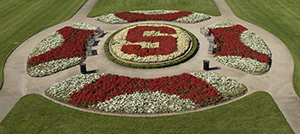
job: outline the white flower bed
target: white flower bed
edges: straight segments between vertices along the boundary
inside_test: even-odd
[[[195,23],[210,19],[211,18],[207,15],[202,13],[198,13],[194,12],[194,13],[189,15],[185,17],[179,18],[175,20],[176,22],[187,23]]]
[[[225,76],[218,74],[210,72],[192,72],[190,74],[198,78],[200,78],[208,83],[209,83],[219,91],[224,98],[224,99],[228,99],[231,97],[235,97],[233,96],[239,95],[245,92],[246,90],[245,86],[241,83],[235,80]]]
[[[99,16],[95,18],[96,20],[101,21],[106,23],[115,24],[119,24],[128,23],[128,21],[126,20],[124,20],[116,16],[114,15],[116,14],[111,13],[110,14],[104,15]]]
[[[141,92],[143,93],[137,92],[130,94],[120,95],[113,98],[104,102],[100,102],[96,104],[90,105],[89,108],[92,109],[106,112],[110,112],[115,113],[115,112],[122,113],[127,113],[131,114],[140,113],[159,113],[174,112],[194,109],[200,106],[194,103],[189,99],[182,99],[177,95],[170,95],[163,93],[156,91],[158,92]]]
[[[33,57],[51,50],[57,47],[58,46],[62,45],[62,44],[64,40],[62,36],[62,35],[57,32],[54,33],[48,36],[44,39],[33,49],[29,55],[29,58]]]
[[[244,58],[237,56],[215,56],[214,59],[227,66],[242,70],[252,74],[261,74],[269,70],[270,66],[268,64],[264,63],[248,58]]]
[[[54,84],[48,89],[46,91],[47,94],[57,99],[65,101],[68,101],[69,99],[68,97],[75,92],[79,91],[81,89],[86,85],[90,83],[96,79],[98,79],[102,76],[106,74],[102,73],[94,73],[92,74],[87,74],[74,76],[64,81]]]
[[[202,13],[192,12],[194,13],[185,17],[179,18],[173,21],[184,23],[195,23],[200,22],[211,18],[207,15]],[[101,21],[106,23],[115,24],[119,24],[128,23],[128,21],[122,19],[116,16],[112,13],[106,15],[102,15],[95,18],[96,20]],[[151,15],[160,14],[175,13],[180,11],[172,10],[141,10],[139,11],[131,11],[129,12],[138,13],[148,14]]]
[[[92,30],[96,30],[97,28],[97,27],[87,24],[88,23],[78,22],[80,23],[76,23],[69,25],[71,27],[77,29]]]
[[[190,43],[190,39],[186,33],[182,30],[179,28],[164,24],[141,24],[132,26],[129,27],[124,29],[115,35],[111,42],[110,47],[110,48],[115,55],[120,58],[124,60],[142,63],[160,62],[175,59],[175,58],[180,56],[186,52],[189,47]],[[176,38],[177,38],[177,46],[178,50],[168,55],[154,55],[142,57],[135,54],[127,54],[121,51],[123,45],[130,44],[137,44],[141,45],[142,48],[148,47],[149,48],[153,48],[158,47],[158,43],[140,42],[136,43],[132,43],[126,40],[125,39],[127,35],[129,29],[136,27],[137,26],[166,26],[171,28],[175,30],[177,34],[171,34],[169,35],[172,36]],[[165,36],[170,34],[161,34],[160,32],[158,32],[152,31],[148,31],[144,33],[144,36]]]
[[[240,41],[244,43],[243,44],[260,53],[264,53],[265,54],[269,56],[267,57],[271,57],[271,52],[268,47],[262,39],[253,32],[251,31],[247,30],[243,32],[240,36]]]
[[[76,57],[72,58],[68,58],[64,59],[54,60],[44,63],[39,64],[35,66],[33,66],[29,68],[28,69],[30,76],[33,76],[38,77],[50,75],[62,70],[63,70],[76,65],[84,61],[84,58],[82,57]]]
[[[209,28],[213,29],[223,27],[230,27],[236,25],[236,23],[228,21],[221,21],[216,23],[215,23],[208,26],[205,28]]]

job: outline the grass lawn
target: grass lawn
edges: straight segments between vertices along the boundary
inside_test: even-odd
[[[88,17],[93,17],[106,14],[120,12],[124,11],[145,10],[162,10],[160,9],[169,10],[190,11],[204,13],[215,16],[219,16],[220,14],[218,10],[213,1],[214,0],[99,0],[92,10],[88,15]]]
[[[174,116],[147,118],[119,117],[94,114],[83,112],[65,107],[48,100],[39,95],[28,95],[22,98],[15,106],[0,124],[0,133],[86,133],[123,133],[124,131],[128,133],[136,133],[141,132],[154,133],[158,132],[163,133],[293,133],[291,129],[271,97],[271,96],[264,92],[258,92],[230,104],[199,112]],[[3,66],[6,59],[9,55],[18,45],[31,36],[40,31],[58,23],[68,20],[79,8],[86,0],[25,0],[2,0],[0,3],[0,37],[0,83],[2,86],[3,78]],[[257,0],[251,0],[252,2],[245,0],[227,0],[229,4],[235,12],[239,12],[238,16],[261,27],[266,29],[278,37],[288,46],[292,53],[295,61],[294,86],[299,95],[300,89],[300,83],[297,84],[298,75],[300,72],[297,66],[300,62],[296,53],[300,51],[298,46],[297,31],[299,19],[297,15],[300,0],[293,1],[281,0],[274,1],[266,0],[262,2]],[[89,14],[90,17],[116,12],[136,10],[165,9],[200,12],[216,16],[220,14],[212,0],[124,0],[115,0],[107,1],[99,0],[97,4]]]
[[[300,98],[300,38],[300,0],[225,0],[237,16],[242,19],[261,27],[278,37],[288,48],[293,56],[294,62],[294,70],[293,81],[294,89]]]
[[[85,2],[87,0],[1,0],[0,3],[0,38],[0,85],[0,90],[3,83],[3,70],[4,64],[7,58],[14,49],[24,41],[31,36],[37,33],[42,30],[47,28],[51,26],[67,20],[71,18]]]
[[[84,112],[72,109],[55,103],[39,95],[32,94],[22,97],[0,124],[0,133],[232,133],[294,133],[291,129],[270,95],[265,92],[257,92],[240,100],[233,102],[230,104],[207,110],[193,113],[173,116],[155,117],[122,117],[102,115]]]

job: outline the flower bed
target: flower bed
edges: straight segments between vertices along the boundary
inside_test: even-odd
[[[238,95],[244,94],[246,90],[244,85],[243,84],[232,79],[228,77],[214,73],[210,72],[192,72],[190,74],[198,78],[200,78],[208,83],[209,83],[218,90],[225,100],[229,99]]]
[[[108,112],[131,113],[165,113],[185,110],[189,110],[216,103],[244,93],[246,90],[245,86],[238,82],[227,77],[212,73],[194,72],[195,73],[177,75],[168,77],[164,77],[153,79],[149,79],[131,78],[123,76],[104,74],[97,74],[79,75],[68,79],[68,80],[52,85],[46,92],[46,94],[60,100],[71,103],[76,106],[85,107],[96,110]]]
[[[126,36],[125,40],[130,42],[128,43],[131,43],[127,45],[122,45],[121,51],[127,54],[135,54],[138,56],[143,57],[153,55],[168,55],[178,50],[177,45],[177,40],[175,37],[169,36],[168,35],[177,33],[174,29],[164,26],[155,26],[157,27],[151,26],[137,26],[129,29]],[[146,47],[144,46],[131,44],[132,43],[138,43],[140,42],[148,42],[152,43],[159,42],[158,46],[156,45],[150,45]],[[159,33],[165,34],[169,34],[167,35],[158,36]],[[155,35],[157,36],[152,36]]]
[[[42,42],[37,45],[29,55],[28,62],[27,61],[28,67],[29,75],[34,76],[43,76],[52,74],[56,72],[81,63],[84,59],[85,49],[84,44],[89,35],[93,35],[93,30],[97,28],[84,23],[76,23],[69,26],[63,28],[45,38]]]
[[[122,30],[118,33],[112,39],[110,43],[110,48],[113,54],[122,60],[131,61],[139,63],[150,63],[166,61],[172,60],[186,53],[190,45],[190,39],[184,31],[179,28],[170,25],[164,24],[140,24],[138,25],[131,26]]]
[[[96,17],[96,20],[103,21],[101,22],[116,24],[121,23],[125,23],[138,21],[155,20],[173,21],[185,23],[194,23],[206,20],[210,18],[209,16],[201,13],[191,12],[184,11],[166,10],[148,10],[144,11],[139,11],[121,12],[112,14],[104,15]]]
[[[215,24],[208,26],[210,32],[215,38],[217,44],[217,48],[215,56],[216,60],[226,65],[240,69],[249,73],[256,74],[260,74],[264,73],[269,70],[271,62],[271,52],[261,38],[256,35],[241,25],[230,22],[220,22]]]

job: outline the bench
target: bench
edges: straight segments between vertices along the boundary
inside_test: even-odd
[[[98,37],[103,33],[103,29],[102,31],[99,27],[97,29],[92,32],[94,32],[94,36],[97,37]]]
[[[87,39],[87,43],[89,44],[93,44],[93,43],[95,40],[94,36],[92,36],[90,35]]]
[[[88,46],[87,44],[86,48],[87,52],[87,56],[91,56],[92,54],[92,46]]]
[[[200,32],[206,36],[210,35],[209,34],[209,30],[207,28],[203,27],[204,28],[200,28]]]
[[[212,43],[209,43],[208,53],[211,54],[213,54],[214,46],[216,44]]]
[[[211,37],[208,37],[209,43],[215,43],[215,39],[212,35]]]

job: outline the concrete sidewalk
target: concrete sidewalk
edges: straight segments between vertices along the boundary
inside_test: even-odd
[[[155,21],[138,22],[126,24],[107,24],[97,21],[93,18],[87,18],[86,16],[97,2],[97,0],[88,0],[80,10],[68,21],[56,25],[46,29],[31,37],[24,42],[17,48],[14,51],[7,60],[4,69],[4,85],[0,92],[0,122],[4,118],[19,99],[26,94],[36,93],[45,96],[44,91],[53,84],[66,79],[72,76],[80,74],[79,65],[49,76],[37,78],[31,77],[27,74],[26,67],[27,58],[32,49],[45,37],[59,29],[67,25],[78,22],[84,22],[101,28],[107,33],[104,37],[100,38],[98,45],[93,47],[93,50],[97,50],[97,55],[88,57],[85,62],[88,70],[98,70],[101,72],[121,75],[133,77],[150,78],[155,78],[163,76],[170,76],[189,72],[202,71],[202,60],[206,59],[210,60],[211,67],[220,67],[221,69],[212,71],[232,78],[245,84],[248,89],[248,95],[256,91],[265,91],[270,93],[295,133],[300,133],[300,100],[294,91],[292,81],[294,64],[292,56],[286,46],[276,37],[263,29],[236,17],[224,0],[214,0],[216,5],[221,13],[220,17],[213,17],[209,20],[194,24],[186,24],[173,22]],[[108,60],[104,52],[103,44],[108,37],[114,32],[124,27],[140,23],[163,23],[177,25],[188,30],[198,38],[200,46],[198,51],[193,58],[181,64],[170,67],[158,69],[137,69],[122,67]],[[252,75],[233,68],[228,67],[214,60],[212,56],[207,54],[208,46],[208,41],[200,32],[200,28],[219,21],[232,21],[241,24],[257,34],[266,42],[272,53],[272,66],[269,72],[263,75]]]

